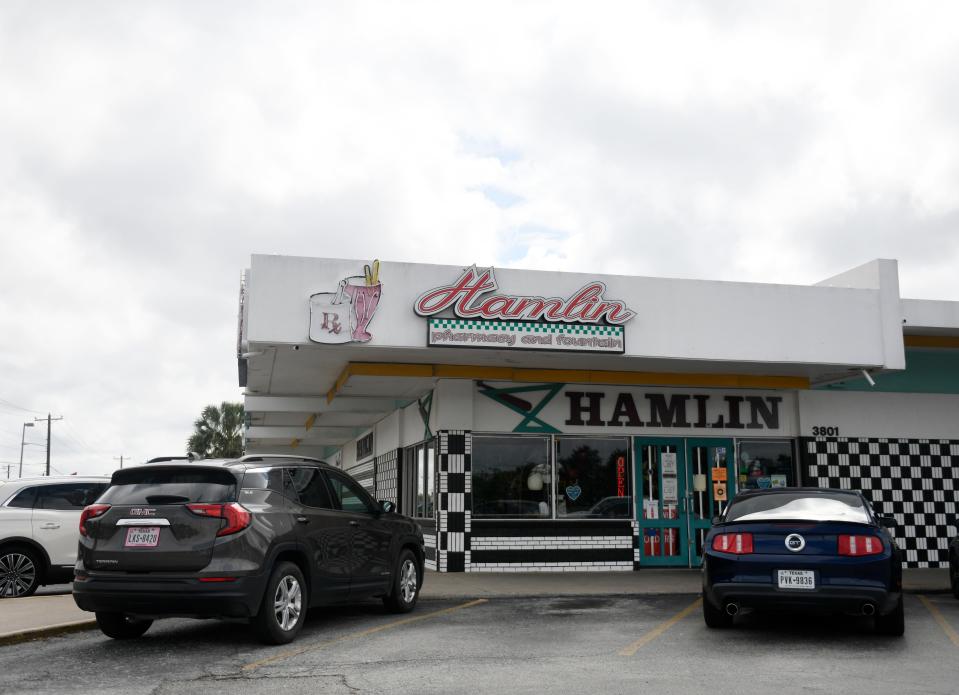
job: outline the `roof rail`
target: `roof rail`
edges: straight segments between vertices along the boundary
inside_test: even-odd
[[[182,460],[193,462],[193,461],[202,460],[202,456],[194,452],[188,452],[188,454],[184,456],[167,456],[155,457],[145,462],[148,463],[153,463],[173,461],[184,461]]]
[[[251,454],[242,456],[238,460],[242,462],[248,462],[265,461],[273,459],[287,459],[325,463],[322,459],[312,457],[288,454]]]

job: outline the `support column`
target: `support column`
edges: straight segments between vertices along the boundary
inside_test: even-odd
[[[466,430],[442,430],[437,433],[439,446],[438,451],[437,559],[437,570],[443,572],[463,572],[469,570],[470,558],[470,536],[472,497],[471,490],[471,432]]]

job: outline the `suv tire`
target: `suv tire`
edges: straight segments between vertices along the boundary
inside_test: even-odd
[[[382,599],[387,609],[395,613],[406,613],[412,611],[417,602],[422,581],[419,565],[413,552],[408,549],[403,549],[399,555],[393,575],[393,580],[390,593]]]
[[[268,644],[285,644],[293,641],[302,628],[308,607],[308,592],[303,575],[298,566],[290,562],[279,562],[271,574],[257,615],[253,621],[254,629],[261,640]]]
[[[149,619],[136,619],[121,613],[97,611],[95,615],[98,626],[106,636],[119,640],[139,638],[149,629],[154,620]]]
[[[0,553],[0,598],[13,598],[29,596],[33,594],[40,585],[43,566],[38,553],[29,547],[19,545],[5,547]]]

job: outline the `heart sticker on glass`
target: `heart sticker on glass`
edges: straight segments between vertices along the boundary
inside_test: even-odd
[[[572,501],[576,501],[580,497],[582,490],[579,485],[572,485],[566,487],[565,491],[568,498]]]

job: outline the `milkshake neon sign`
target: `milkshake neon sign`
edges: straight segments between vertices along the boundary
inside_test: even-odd
[[[465,270],[455,283],[435,288],[424,293],[415,301],[414,310],[418,315],[426,317],[432,316],[451,309],[455,315],[467,319],[474,318],[491,320],[540,321],[574,323],[595,323],[604,322],[620,325],[634,317],[635,313],[621,301],[604,299],[603,294],[606,288],[603,282],[595,281],[582,287],[567,298],[492,294],[499,288],[492,268],[478,268],[474,266]]]

